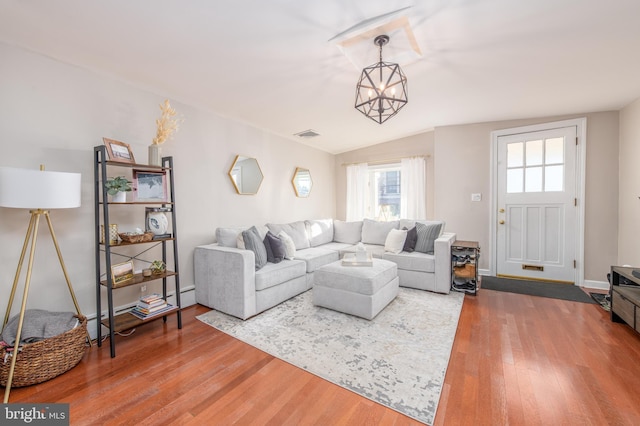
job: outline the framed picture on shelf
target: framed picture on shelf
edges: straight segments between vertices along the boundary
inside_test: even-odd
[[[143,202],[167,202],[167,190],[166,173],[162,171],[133,170],[133,189],[134,201]]]
[[[125,163],[135,164],[134,156],[129,145],[123,142],[122,142],[107,138],[103,138],[104,143],[107,149],[107,153],[110,161]]]
[[[111,266],[112,279],[113,285],[118,285],[133,279],[134,275],[134,270],[133,261],[129,261],[117,264]]]

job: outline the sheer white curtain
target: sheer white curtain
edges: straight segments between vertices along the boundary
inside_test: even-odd
[[[413,158],[403,158],[401,161],[401,217],[409,219],[426,219],[426,167],[424,157],[415,157]]]
[[[361,220],[365,217],[368,194],[368,167],[367,163],[361,163],[359,164],[349,165],[346,170],[347,180],[347,194],[346,217],[346,221],[356,221]]]

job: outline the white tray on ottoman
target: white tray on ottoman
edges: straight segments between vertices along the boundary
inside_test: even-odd
[[[314,305],[323,307],[371,320],[398,295],[399,287],[399,280],[397,274],[397,266],[394,262],[375,258],[371,267],[357,267],[343,266],[341,260],[326,265],[316,270],[314,275],[313,298]]]

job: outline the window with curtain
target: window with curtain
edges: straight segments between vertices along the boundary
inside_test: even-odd
[[[399,162],[375,165],[369,165],[365,163],[351,165],[347,166],[347,221],[361,220],[366,217],[382,221],[390,221],[402,218],[417,219],[426,219],[425,190],[425,162],[423,157],[403,159]]]

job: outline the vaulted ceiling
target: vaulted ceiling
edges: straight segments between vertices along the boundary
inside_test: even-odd
[[[385,0],[269,0],[56,0],[0,0],[0,41],[38,52],[59,60],[115,77],[175,100],[188,103],[334,154],[427,131],[437,126],[620,109],[640,96],[640,0]],[[390,25],[388,17],[403,19],[415,38],[416,55],[410,59],[402,58],[402,33],[394,33],[382,56],[388,61],[396,55],[408,79],[409,103],[399,114],[380,126],[354,109],[355,86],[361,71],[335,37],[348,30],[371,35],[378,25]],[[371,38],[357,54],[360,61],[376,62],[378,51]],[[311,128],[321,134],[308,140],[293,135]]]

